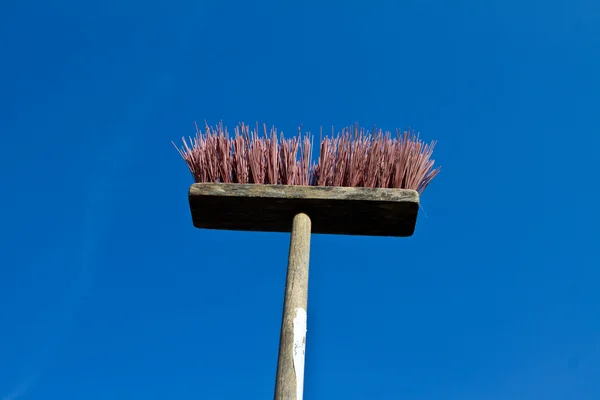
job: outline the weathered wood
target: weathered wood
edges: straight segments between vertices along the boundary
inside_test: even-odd
[[[190,185],[189,194],[189,202],[194,226],[198,228],[233,230],[278,232],[291,232],[293,217],[299,213],[305,213],[312,219],[312,233],[324,234],[364,235],[377,236],[410,236],[414,233],[419,205],[419,195],[417,191],[404,189],[328,187],[240,184],[203,183]]]
[[[280,337],[279,352],[274,400],[302,400],[303,391],[306,336],[309,261],[311,225],[311,220],[306,214],[300,213],[293,218],[284,301],[284,305]]]

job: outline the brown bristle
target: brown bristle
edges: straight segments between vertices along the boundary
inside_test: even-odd
[[[221,123],[214,127],[205,126],[204,133],[196,127],[196,137],[189,139],[189,143],[183,138],[183,147],[177,148],[197,183],[241,183],[356,187],[412,189],[422,193],[441,168],[433,168],[435,162],[431,158],[435,143],[425,144],[414,132],[397,130],[395,139],[390,132],[375,129],[370,133],[357,125],[343,130],[335,136],[321,138],[320,151],[317,163],[312,162],[312,136],[306,134],[303,138],[300,128],[297,137],[287,139],[273,127],[267,133],[267,126],[263,125],[263,135],[259,135],[257,126],[252,132],[247,124],[240,123],[235,129],[235,136],[230,138],[226,127]]]

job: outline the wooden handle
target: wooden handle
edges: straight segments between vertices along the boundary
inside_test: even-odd
[[[306,214],[301,213],[294,216],[290,244],[285,292],[276,381],[275,400],[302,400],[303,394],[306,332],[309,264],[310,250],[311,220]]]

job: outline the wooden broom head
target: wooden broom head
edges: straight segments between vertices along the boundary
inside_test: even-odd
[[[419,204],[419,195],[417,191],[406,189],[334,187],[319,186],[197,183],[191,186],[189,192],[189,202],[194,226],[198,228],[253,231],[282,232],[290,232],[294,216],[299,213],[305,213],[312,219],[312,233],[379,236],[411,236],[415,229]]]

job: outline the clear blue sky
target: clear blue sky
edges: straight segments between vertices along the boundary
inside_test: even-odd
[[[266,122],[292,134],[299,124],[312,131],[356,123],[390,129],[412,127],[427,140],[438,139],[435,157],[444,169],[424,193],[416,234],[408,239],[312,236],[305,399],[516,400],[600,399],[600,298],[598,155],[600,116],[600,6],[594,1],[268,1],[19,1],[0,4],[0,400],[189,399],[269,399],[273,391],[289,235],[206,231],[193,228],[186,198],[191,175],[170,142],[194,133],[193,122]]]

